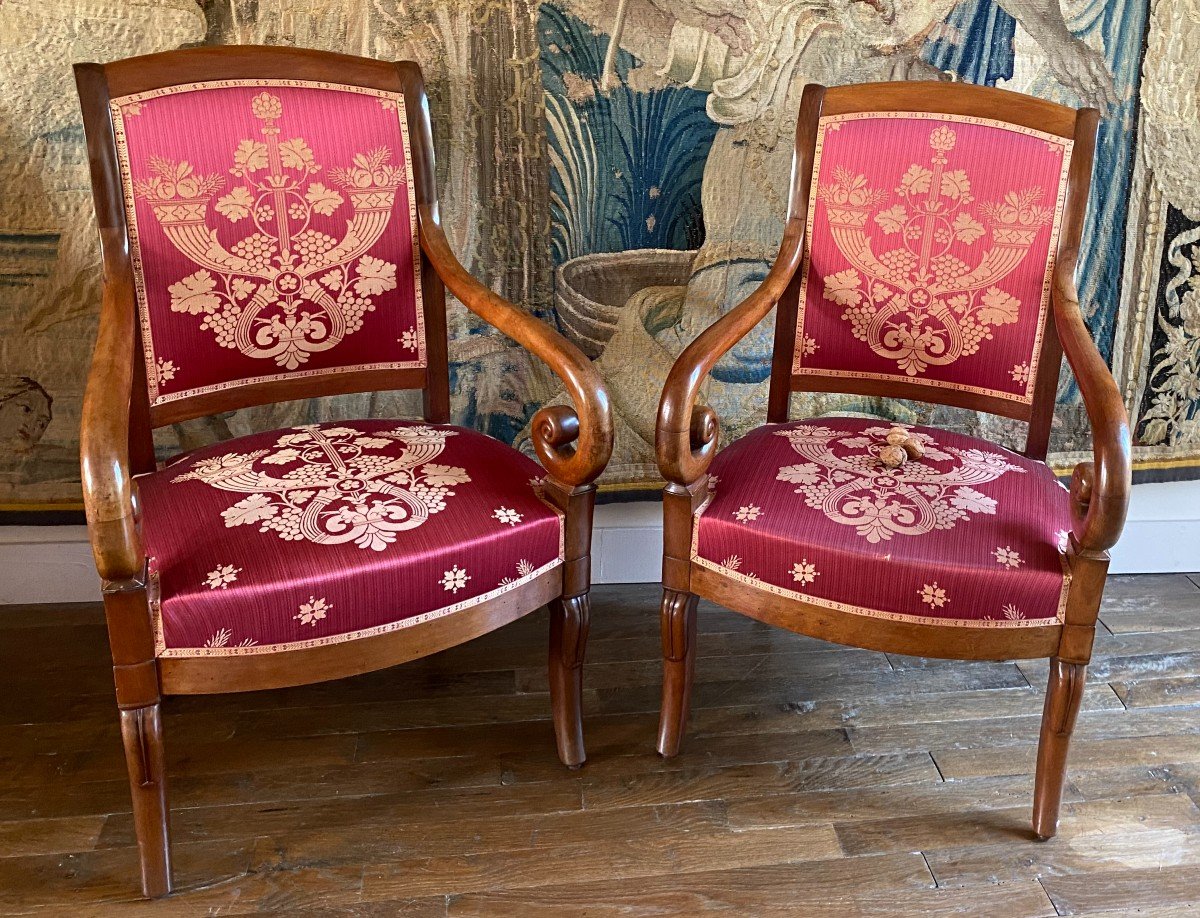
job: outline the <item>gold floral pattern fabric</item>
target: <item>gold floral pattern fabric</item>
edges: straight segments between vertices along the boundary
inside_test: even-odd
[[[824,118],[820,125],[793,372],[898,379],[1030,402],[1040,348],[1072,142],[1048,135],[981,119],[914,113],[877,113]]]
[[[460,611],[526,583],[562,564],[562,516],[540,496],[541,467],[511,448],[474,431],[444,425],[372,420],[308,426],[256,434],[187,454],[160,471],[137,478],[146,546],[156,590],[155,613],[159,655],[167,657],[268,652],[344,641],[406,627]]]
[[[805,425],[777,431],[806,462],[781,467],[777,479],[796,485],[795,493],[802,495],[808,507],[821,511],[828,520],[851,527],[869,543],[879,543],[899,535],[918,536],[938,530],[947,530],[976,514],[997,515],[997,501],[977,488],[1007,473],[1024,474],[1026,470],[1000,453],[977,448],[939,447],[932,434],[914,429],[911,434],[924,445],[924,461],[909,462],[899,469],[885,469],[878,458],[890,428],[876,426],[852,435],[819,425]]]
[[[472,481],[464,468],[430,462],[444,451],[447,438],[457,435],[454,430],[422,425],[398,427],[368,436],[351,427],[309,427],[280,435],[272,448],[243,453],[229,452],[195,464],[191,470],[172,479],[173,484],[196,479],[221,490],[249,494],[220,513],[226,527],[258,524],[260,532],[274,532],[280,539],[329,544],[351,542],[360,548],[381,551],[396,540],[396,534],[422,525],[431,515],[445,509],[447,499],[455,494],[454,487]]]
[[[921,455],[891,469],[880,460],[891,427],[869,419],[832,417],[759,428],[724,449],[714,461],[712,493],[695,518],[692,556],[696,564],[753,587],[848,613],[921,623],[981,627],[1025,627],[1059,623],[1069,578],[1064,553],[1071,522],[1066,491],[1045,465],[972,437],[925,427],[906,428],[907,435],[919,443]]]
[[[424,366],[424,338],[415,232],[415,200],[406,158],[407,128],[401,96],[322,83],[247,80],[185,85],[113,100],[112,107],[123,176],[152,402],[157,403],[254,381],[370,367]]]

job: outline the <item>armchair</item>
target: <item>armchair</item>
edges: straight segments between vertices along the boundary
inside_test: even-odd
[[[699,596],[765,622],[825,640],[874,650],[955,659],[1051,658],[1035,779],[1033,829],[1040,839],[1056,833],[1068,745],[1080,703],[1111,548],[1123,529],[1131,477],[1129,424],[1120,394],[1083,321],[1073,279],[1089,188],[1098,115],[994,89],[951,84],[887,83],[833,88],[806,86],[800,109],[789,206],[780,252],[761,286],[698,337],[677,359],[661,397],[656,440],[657,461],[665,478],[662,631],[664,677],[658,747],[663,756],[677,755],[686,723],[696,652],[696,603]],[[1028,422],[1022,454],[951,431],[838,416],[789,421],[791,393],[804,391],[893,396],[984,411]],[[777,306],[767,423],[718,453],[719,419],[701,400],[705,379],[716,362]],[[1077,465],[1068,491],[1044,465],[1063,354],[1076,377],[1093,432],[1094,460]]]
[[[252,691],[340,678],[416,659],[474,638],[550,604],[550,700],[559,756],[568,767],[582,765],[581,669],[588,630],[593,483],[611,455],[612,425],[605,388],[584,354],[550,328],[478,283],[458,262],[440,226],[428,105],[419,67],[280,47],[197,48],[77,68],[102,248],[104,287],[98,339],[83,410],[81,456],[86,514],[107,617],[145,896],[169,894],[172,872],[160,707],[164,695]],[[542,465],[479,433],[450,425],[444,290],[543,360],[563,379],[576,407],[545,408],[533,419],[535,446]],[[278,401],[380,389],[422,389],[424,421],[358,420],[255,433],[156,463],[153,429],[211,413]]]

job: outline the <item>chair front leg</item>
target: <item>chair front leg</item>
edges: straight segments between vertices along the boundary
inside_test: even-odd
[[[549,679],[554,726],[559,757],[564,764],[572,768],[579,768],[586,760],[582,729],[582,685],[583,665],[590,618],[590,601],[588,593],[556,600],[551,603]]]
[[[664,488],[663,502],[664,546],[662,572],[664,589],[660,615],[663,662],[663,681],[657,749],[662,756],[670,758],[679,752],[688,716],[695,665],[697,624],[696,620],[697,596],[690,591],[692,529],[695,515],[709,497],[709,480],[706,472],[688,486],[670,483]],[[715,428],[708,433],[715,440]]]
[[[138,846],[143,894],[151,899],[167,896],[172,890],[172,867],[164,753],[162,737],[161,702],[149,706],[120,710],[120,722],[130,783],[135,829]]]
[[[1069,744],[1081,703],[1085,685],[1086,665],[1052,658],[1040,734],[1036,768],[1033,816],[1034,834],[1042,841],[1053,837],[1057,831]]]
[[[697,596],[691,593],[665,588],[661,610],[662,647],[664,668],[659,730],[657,745],[658,752],[665,757],[674,757],[679,751],[688,716],[695,664],[697,624],[696,618]]]
[[[1045,840],[1056,835],[1069,745],[1080,707],[1085,686],[1087,665],[1091,658],[1098,616],[1110,560],[1106,551],[1082,549],[1072,534],[1069,552],[1071,578],[1059,647],[1051,661],[1037,756],[1033,814],[1033,830],[1038,839]]]
[[[590,619],[590,549],[596,488],[593,484],[571,487],[548,476],[544,483],[544,496],[564,513],[563,596],[550,603],[549,680],[552,710],[558,753],[562,762],[570,768],[579,768],[587,760],[582,731],[582,676]]]
[[[104,601],[114,664],[114,680],[132,800],[132,807],[139,854],[143,894],[151,899],[169,895],[173,886],[165,759],[162,734],[161,695],[145,575],[138,578],[104,584]]]

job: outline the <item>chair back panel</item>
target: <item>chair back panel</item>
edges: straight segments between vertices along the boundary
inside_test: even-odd
[[[151,407],[253,384],[362,371],[426,367],[426,349],[416,212],[404,99],[400,93],[318,81],[267,79],[227,79],[176,85],[111,99],[110,107],[117,150]]]
[[[948,390],[1005,400],[1016,417],[1031,413],[1066,194],[1072,139],[1030,128],[973,116],[907,111],[867,111],[824,116],[818,123],[792,365],[794,387],[805,388],[805,378],[841,378],[847,391],[856,391],[870,380],[928,387],[930,402]]]

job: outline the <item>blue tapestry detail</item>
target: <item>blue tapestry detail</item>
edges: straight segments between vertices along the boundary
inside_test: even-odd
[[[706,94],[680,86],[639,92],[626,85],[630,70],[640,63],[624,49],[616,53],[616,84],[605,90],[600,85],[609,36],[595,33],[577,18],[551,4],[543,4],[538,18],[550,164],[551,226],[553,255],[556,265],[583,254],[651,248],[685,249],[697,247],[702,240],[701,186],[704,164],[717,127],[705,113]]]
[[[1016,20],[992,0],[965,0],[955,7],[946,18],[941,29],[927,40],[922,50],[922,58],[939,70],[956,73],[966,82],[984,85],[994,85],[998,79],[1011,79],[1014,73],[1015,53],[1013,42],[1016,29]]]
[[[1141,57],[1147,25],[1147,4],[1142,0],[1095,0],[1072,10],[1066,24],[1081,40],[1098,35],[1121,102],[1102,120],[1098,136],[1091,194],[1081,247],[1078,283],[1081,303],[1098,346],[1106,361],[1111,361],[1116,325],[1135,140]],[[943,33],[926,42],[923,59],[970,82],[994,84],[1013,75],[1015,20],[993,0],[966,0],[956,6],[946,18]],[[1074,107],[1081,101],[1047,76],[1028,89],[1035,95]],[[1060,402],[1071,403],[1079,401],[1073,377],[1060,394]]]

